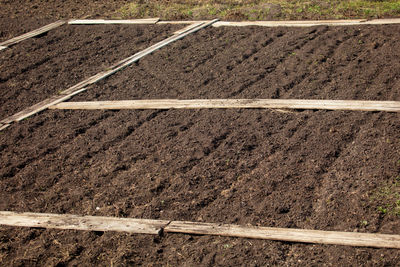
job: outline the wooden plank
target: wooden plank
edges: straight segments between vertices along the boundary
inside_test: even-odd
[[[61,94],[69,94],[76,90],[78,90],[86,86],[97,82],[117,72],[139,60],[145,56],[169,44],[186,36],[210,25],[219,20],[213,20],[206,23],[200,24],[194,28],[190,26],[185,28],[178,34],[176,34],[147,48],[139,52],[116,63],[109,67],[107,71],[101,72],[61,92]]]
[[[214,27],[229,26],[254,26],[277,27],[305,27],[325,25],[328,26],[340,26],[353,25],[357,25],[361,24],[365,22],[365,20],[333,20],[319,21],[315,21],[309,20],[311,21],[248,21],[238,22],[220,21],[213,25]]]
[[[372,101],[350,100],[313,100],[291,99],[196,99],[188,100],[166,99],[154,99],[149,100],[132,100],[110,101],[73,102],[67,102],[58,104],[51,107],[53,109],[88,109],[92,110],[97,109],[182,109],[226,108],[251,108],[296,109],[313,109],[336,110],[380,111],[395,112],[400,112],[400,101]]]
[[[399,24],[400,22],[400,18],[392,18],[390,19],[374,19],[366,22],[365,24],[377,25],[392,24]]]
[[[9,124],[0,124],[0,131],[4,130],[5,129],[11,125]]]
[[[173,42],[181,39],[188,35],[208,26],[214,23],[219,20],[216,19],[189,29],[179,34],[174,35],[148,48],[125,59],[120,61],[113,65],[107,70],[96,74],[61,92],[60,95],[54,96],[19,112],[1,121],[0,122],[4,124],[8,124],[15,121],[19,121],[32,115],[42,111],[50,107],[51,106],[66,100],[72,96],[86,90],[85,87],[96,82],[105,78],[119,71],[142,58],[147,55]]]
[[[26,33],[22,35],[0,43],[0,46],[10,46],[27,39],[42,34],[58,27],[65,24],[67,22],[63,20],[60,20],[53,23],[49,24],[45,26],[30,32]]]
[[[156,24],[191,24],[204,22],[204,23],[208,21],[205,20],[191,20],[187,21],[160,21]]]
[[[393,24],[400,24],[400,18],[396,18],[394,19],[381,19],[367,20],[363,19],[349,20],[319,20],[297,21],[247,21],[237,22],[221,21],[213,24],[214,27],[229,26],[255,26],[278,27],[306,27],[323,25],[332,26],[338,26],[361,25],[370,25]]]
[[[81,25],[100,24],[156,24],[159,20],[159,18],[149,18],[145,19],[141,19],[121,20],[116,20],[96,19],[85,19],[71,20],[67,23],[69,24],[76,25]]]
[[[38,103],[19,112],[2,120],[1,123],[5,124],[9,124],[13,122],[17,122],[27,118],[32,115],[40,112],[55,104],[59,103],[66,100],[70,98],[72,96],[66,95],[59,95],[57,96],[53,96]]]
[[[181,233],[190,234],[211,235],[235,237],[260,239],[284,241],[289,242],[313,243],[326,244],[369,247],[388,248],[400,248],[400,235],[376,234],[348,232],[326,231],[314,230],[296,229],[282,228],[260,227],[249,227],[227,224],[187,222],[172,221],[169,225],[164,228],[164,232],[169,233]]]
[[[95,216],[81,216],[65,214],[28,213],[21,213],[6,211],[0,211],[0,224],[9,226],[30,227],[76,230],[99,231],[112,231],[133,233],[140,234],[160,234],[161,230],[170,222],[165,220],[130,219],[126,218],[119,218]]]
[[[4,225],[22,227],[35,227],[55,229],[85,230],[88,231],[112,231],[145,234],[177,233],[186,234],[212,235],[245,238],[272,240],[291,242],[312,243],[383,248],[400,248],[400,235],[378,234],[314,230],[264,227],[243,226],[228,224],[206,223],[179,221],[140,219],[122,218],[95,216],[83,216],[64,214],[28,213],[22,213],[7,211],[0,211],[0,224]]]
[[[182,34],[182,33],[186,32],[203,24],[204,24],[204,22],[200,22],[198,23],[194,23],[186,27],[184,27],[184,28],[174,32],[174,35]]]
[[[194,28],[192,28],[179,34],[174,35],[149,47],[149,48],[143,50],[125,59],[118,62],[109,68],[110,70],[103,72],[92,77],[88,79],[90,84],[97,82],[117,72],[134,63],[138,61],[145,56],[150,54],[159,49],[171,43],[181,39],[190,34],[199,31],[199,30],[211,25],[219,20],[215,19],[216,20],[209,21]],[[70,93],[70,89],[67,90],[60,93],[63,93],[61,94]]]

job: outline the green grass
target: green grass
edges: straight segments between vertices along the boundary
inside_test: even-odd
[[[217,18],[224,20],[279,20],[314,19],[338,19],[361,18],[369,19],[373,18],[392,17],[400,17],[400,0],[335,0],[331,1],[309,0],[285,0],[281,1],[277,0],[251,0],[247,1],[235,0],[205,0],[201,1],[187,0],[157,0],[153,1],[145,0],[135,0],[123,6],[114,14],[114,18],[138,18],[159,17],[164,20],[193,20]]]
[[[370,199],[372,205],[376,207],[377,212],[383,215],[389,214],[390,215],[395,215],[400,217],[400,175],[395,177],[392,181],[382,186],[372,193]]]

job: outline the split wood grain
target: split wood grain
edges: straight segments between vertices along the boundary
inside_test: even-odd
[[[51,107],[53,109],[112,109],[116,110],[121,109],[192,109],[221,108],[226,109],[230,108],[285,109],[311,109],[334,110],[374,111],[400,112],[400,101],[372,101],[350,100],[313,100],[291,99],[196,99],[188,100],[166,99],[132,100],[110,101],[73,102],[68,102],[60,103]]]
[[[32,37],[34,37],[49,31],[65,24],[67,22],[63,20],[60,20],[53,23],[49,24],[45,26],[35,30],[19,36],[0,43],[0,46],[3,46],[8,47],[15,44]]]

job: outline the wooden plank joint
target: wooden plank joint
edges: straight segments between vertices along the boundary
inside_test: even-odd
[[[325,244],[355,246],[385,248],[395,248],[400,249],[400,235],[378,234],[313,230],[285,228],[245,226],[226,224],[163,220],[120,218],[97,216],[82,216],[66,214],[26,213],[22,213],[7,211],[0,211],[0,224],[4,225],[22,227],[36,227],[54,229],[63,229],[93,231],[110,231],[125,232],[139,234],[151,234],[158,235],[163,232],[170,233],[210,235],[283,241],[293,242]]]

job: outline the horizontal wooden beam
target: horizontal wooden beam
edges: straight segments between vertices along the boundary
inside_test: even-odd
[[[400,248],[400,235],[378,234],[351,232],[328,231],[284,228],[243,226],[228,224],[159,220],[120,218],[111,217],[89,216],[81,216],[65,214],[25,213],[21,213],[6,211],[0,211],[0,224],[3,225],[23,227],[35,227],[55,229],[64,229],[94,231],[113,231],[146,234],[174,233],[223,236],[293,242],[326,244],[369,247],[386,248]]]
[[[400,101],[372,101],[350,100],[313,100],[291,99],[197,99],[187,100],[165,99],[150,100],[132,100],[110,101],[73,102],[66,102],[57,104],[51,107],[51,109],[86,109],[90,110],[99,109],[111,109],[115,110],[122,109],[193,109],[216,108],[257,108],[300,109],[313,109],[336,110],[378,111],[400,112]]]
[[[247,21],[239,22],[221,21],[213,24],[214,27],[229,26],[254,26],[277,27],[307,27],[324,25],[329,26],[340,26],[363,25],[372,25],[395,24],[400,24],[400,19],[396,18],[394,19],[381,19],[367,20],[363,19],[349,20],[317,20],[295,21]]]
[[[209,235],[213,235],[235,237],[272,240],[291,242],[313,243],[339,245],[372,247],[387,248],[400,248],[400,235],[373,234],[365,233],[348,232],[328,231],[314,230],[283,228],[261,227],[250,227],[228,224],[204,223],[192,222],[172,221],[164,230],[164,232]]]
[[[192,24],[196,23],[207,22],[206,20],[189,20],[187,21],[160,21],[156,24]]]
[[[116,20],[96,19],[77,19],[68,21],[68,24],[76,25],[80,25],[101,24],[156,24],[159,20],[159,18],[149,18],[145,19],[141,19],[121,20]]]
[[[240,22],[222,21],[216,23],[213,27],[228,26],[254,26],[277,27],[307,27],[324,25],[329,26],[340,26],[353,25],[357,25],[361,24],[364,20],[323,20],[319,21],[313,20],[309,20],[305,21],[244,21]]]
[[[8,47],[15,44],[32,37],[34,37],[49,31],[58,27],[65,24],[67,22],[63,20],[60,20],[53,23],[47,25],[38,29],[32,31],[19,36],[0,43],[0,46],[7,47]]]
[[[162,230],[169,222],[165,220],[157,220],[135,219],[119,218],[95,216],[81,216],[65,214],[28,213],[20,213],[5,211],[0,211],[0,224],[4,225],[26,227],[34,227],[60,229],[97,231],[112,231],[145,234],[159,234]]]
[[[389,18],[387,19],[375,19],[366,21],[364,24],[377,25],[394,24],[399,24],[400,22],[400,18]]]

